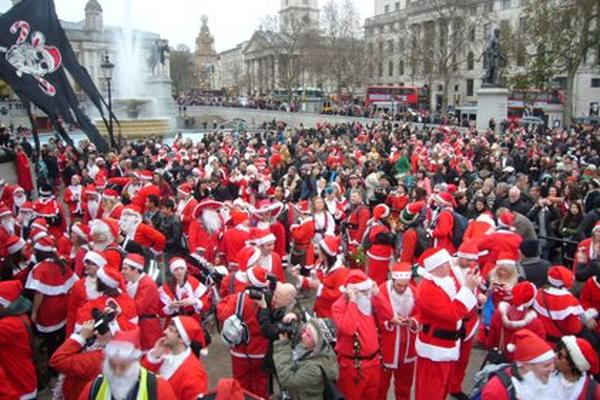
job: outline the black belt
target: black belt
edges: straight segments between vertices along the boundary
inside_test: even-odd
[[[146,315],[142,315],[137,319],[142,320],[149,319],[158,318],[158,315],[154,314],[144,314]]]
[[[350,355],[340,354],[341,357],[356,360],[356,359],[361,360],[370,360],[374,358],[379,355],[379,351],[376,351],[376,352],[370,355],[364,356],[360,356]]]
[[[465,330],[464,326],[457,331],[448,330],[435,328],[433,331],[432,336],[439,339],[447,340],[451,340],[453,341],[461,339],[465,337]],[[422,330],[427,335],[431,329],[431,325],[423,325]]]
[[[558,337],[546,334],[546,340],[553,343],[558,343],[561,339],[561,337]]]

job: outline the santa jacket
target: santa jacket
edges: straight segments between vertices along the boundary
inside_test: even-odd
[[[469,340],[474,337],[478,330],[480,324],[480,320],[478,311],[478,307],[476,306],[464,317],[462,322],[464,327],[465,336],[463,340],[465,341]],[[459,268],[457,259],[453,259],[452,264],[452,275],[456,280],[456,281],[459,286],[463,286],[468,272],[468,269]],[[475,292],[476,294],[479,292],[477,288]],[[474,265],[472,269],[476,268]]]
[[[188,252],[201,254],[207,260],[212,263],[215,263],[217,255],[219,251],[219,241],[221,237],[221,232],[214,232],[209,234],[204,228],[199,221],[195,220],[189,224],[188,237]]]
[[[162,306],[161,315],[165,316],[186,315],[191,315],[198,314],[203,311],[208,311],[210,304],[209,292],[206,286],[192,276],[188,276],[186,281],[183,286],[176,285],[175,291],[170,287],[168,283],[163,284],[159,289],[159,295]],[[193,306],[187,306],[183,308],[176,309],[172,309],[168,307],[172,302],[186,299],[189,298],[194,298],[195,302]]]
[[[481,395],[481,400],[512,400],[509,395],[509,394],[504,385],[497,376],[493,376],[487,383],[483,388]],[[510,377],[514,376],[513,375],[510,368],[506,368],[504,372]]]
[[[248,326],[249,340],[248,344],[241,344],[230,349],[230,354],[235,357],[242,358],[259,359],[263,359],[268,350],[269,342],[267,338],[263,335],[257,317],[259,309],[258,305],[245,294],[241,293],[227,296],[217,306],[217,317],[221,324],[229,317],[235,313],[236,305],[238,296],[244,296],[244,302],[242,314],[243,322]]]
[[[0,366],[4,371],[8,380],[4,382],[0,382],[0,386],[4,385],[6,382],[10,382],[13,389],[15,390],[22,400],[35,399],[37,392],[37,383],[36,372],[33,360],[33,350],[31,347],[32,339],[30,335],[28,327],[31,323],[26,315],[20,316],[6,316],[0,318]]]
[[[162,233],[148,225],[144,223],[139,223],[137,226],[133,235],[133,241],[141,246],[150,248],[156,252],[161,252],[164,248],[166,241],[166,239]],[[126,243],[124,243],[122,248],[126,248]]]
[[[76,322],[78,310],[85,305],[86,301],[94,300],[102,295],[96,290],[96,280],[88,277],[84,277],[75,282],[68,296],[67,311],[66,334],[68,336],[72,333]]]
[[[430,274],[426,274],[418,286],[417,295],[417,314],[421,329],[416,340],[416,350],[419,357],[427,358],[433,361],[456,361],[459,357],[462,321],[477,304],[476,296],[465,287],[459,288],[455,281],[455,293],[447,293]]]
[[[155,195],[160,199],[161,193],[160,195],[160,190],[156,185],[149,183],[144,186],[136,193],[131,202],[132,205],[139,207],[142,211],[142,214],[146,212],[145,206],[146,200],[150,195]]]
[[[104,214],[108,214],[103,216],[109,218],[116,220],[119,220],[123,211],[124,207],[124,205],[120,203],[117,203],[113,205],[113,207],[109,210],[104,210]]]
[[[298,224],[294,224],[290,226],[290,232],[293,243],[293,248],[300,250],[307,250],[312,244],[313,237],[315,236],[315,221],[311,218],[306,218]]]
[[[180,201],[180,203],[178,203],[176,216],[180,219],[182,225],[183,233],[188,235],[190,224],[194,219],[193,214],[194,208],[198,205],[198,201],[191,195],[188,199]]]
[[[495,223],[492,216],[487,213],[481,213],[476,219],[469,222],[465,231],[463,238],[462,237],[463,242],[469,240],[474,240],[476,241],[480,239],[489,232],[492,232],[495,227]]]
[[[219,289],[221,298],[227,297],[229,295],[239,293],[243,291],[248,285],[248,278],[246,272],[240,271],[236,271],[228,274],[224,277]]]
[[[246,243],[250,238],[249,228],[241,224],[229,229],[225,232],[221,242],[221,251],[225,256],[228,264],[237,265],[236,258],[239,252],[246,244]]]
[[[418,242],[417,232],[415,228],[410,228],[403,232],[402,239],[402,248],[399,262],[407,262],[413,265],[417,262],[417,258],[416,253]]]
[[[77,400],[84,387],[101,372],[104,355],[102,349],[90,350],[87,349],[82,351],[86,342],[83,337],[77,334],[73,334],[60,346],[50,358],[49,365],[58,372],[65,375],[65,380],[62,387],[62,393],[65,400]]]
[[[486,278],[489,273],[494,267],[500,253],[503,252],[507,252],[513,255],[515,259],[518,259],[519,253],[519,247],[523,239],[519,234],[504,228],[497,228],[491,233],[489,233],[480,238],[477,243],[477,247],[480,252],[480,256],[485,257],[484,259],[480,259],[480,263],[484,264],[482,271],[482,277]]]
[[[379,293],[373,299],[373,308],[380,334],[382,361],[385,367],[391,369],[397,369],[400,364],[405,364],[414,362],[416,358],[415,346],[416,330],[411,329],[409,325],[393,325],[389,322],[395,315],[399,315],[408,319],[412,319],[414,315],[416,302],[416,286],[410,285],[403,294],[399,295],[393,290],[393,280],[388,280],[379,286]]]
[[[78,185],[74,186],[70,185],[65,190],[63,197],[64,201],[67,205],[71,215],[83,212],[82,211],[81,204],[82,199],[81,197],[83,189],[82,185]]]
[[[158,359],[154,357],[150,353],[142,360],[142,365],[150,371],[157,373],[169,382],[177,400],[197,399],[199,395],[207,392],[208,388],[208,378],[204,367],[200,361],[191,351],[189,347],[180,354],[175,356],[171,355],[164,356]]]
[[[356,247],[360,245],[365,231],[367,227],[368,220],[370,219],[370,212],[368,208],[363,205],[359,205],[351,210],[347,220],[347,231],[349,238],[349,245]]]
[[[390,233],[390,230],[382,223],[377,223],[368,227],[366,231],[369,240],[372,245],[366,252],[367,257],[372,261],[376,261],[389,262],[393,255],[393,246],[389,244],[381,243],[377,236],[381,234],[386,235]]]
[[[584,315],[586,320],[595,319],[598,317],[600,308],[600,284],[595,276],[588,279],[583,286],[580,296],[580,301],[585,313]]]
[[[452,208],[448,207],[439,212],[437,218],[434,222],[431,234],[433,241],[433,246],[438,247],[445,248],[450,254],[454,254],[456,252],[456,248],[452,241],[454,224],[455,223]]]
[[[576,335],[582,330],[582,324],[580,318],[584,311],[577,298],[566,289],[562,288],[549,287],[538,291],[533,307],[538,314],[544,325],[548,341],[554,342],[564,335]]]
[[[124,292],[120,292],[116,297],[110,297],[106,295],[102,295],[94,300],[89,300],[78,310],[74,331],[78,332],[82,324],[89,320],[93,319],[93,310],[97,309],[103,312],[109,303],[113,301],[117,303],[120,310],[115,320],[109,323],[109,328],[113,334],[120,330],[130,330],[135,328],[138,324],[139,320],[133,300]]]
[[[349,270],[340,262],[336,262],[328,271],[318,270],[317,273],[317,278],[319,279],[320,283],[317,289],[316,298],[313,309],[316,315],[320,318],[332,318],[332,313],[331,309],[334,302],[342,296],[342,294],[339,289],[344,283]]]
[[[156,342],[162,335],[162,331],[159,316],[161,309],[161,303],[158,288],[155,282],[147,274],[142,274],[139,280],[135,283],[129,283],[127,289],[129,296],[133,298],[138,318],[138,323],[140,330],[140,338],[142,350],[148,350],[152,348]]]

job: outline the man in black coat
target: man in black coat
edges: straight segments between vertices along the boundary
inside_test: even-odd
[[[538,288],[540,288],[547,284],[547,272],[551,266],[550,262],[539,257],[539,242],[535,239],[528,239],[521,242],[520,249],[521,259],[520,264],[525,274],[526,279],[534,284]]]

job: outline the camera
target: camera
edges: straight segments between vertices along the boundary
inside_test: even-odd
[[[253,300],[260,300],[263,295],[264,295],[267,305],[270,305],[276,286],[278,279],[273,275],[267,275],[268,287],[249,286],[247,289],[248,296]]]
[[[298,331],[298,322],[294,320],[289,323],[278,323],[277,326],[277,330],[278,334],[284,334],[291,338],[295,336]]]
[[[94,325],[94,329],[98,334],[103,335],[107,333],[110,329],[109,324],[114,320],[116,316],[116,312],[117,311],[110,307],[106,311],[102,312],[97,308],[92,309],[92,315],[95,321]]]

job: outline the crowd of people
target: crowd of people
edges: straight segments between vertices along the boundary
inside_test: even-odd
[[[501,133],[442,127],[422,128],[386,121],[365,126],[358,123],[294,128],[276,123],[259,132],[212,132],[195,141],[177,136],[171,145],[152,139],[132,141],[118,151],[102,154],[86,141],[74,148],[54,139],[44,145],[38,158],[25,143],[9,140],[17,154],[17,186],[0,181],[0,399],[35,399],[42,388],[52,388],[53,399],[146,399],[247,398],[328,399],[340,394],[347,399],[386,399],[390,390],[399,399],[435,400],[472,398],[465,391],[465,377],[474,345],[488,351],[477,377],[473,399],[598,399],[600,288],[600,132],[569,129],[533,131],[512,127]],[[232,376],[221,379],[216,388],[209,388],[205,356],[214,341],[221,341],[229,348]],[[35,190],[29,168],[28,154],[35,159]]]

